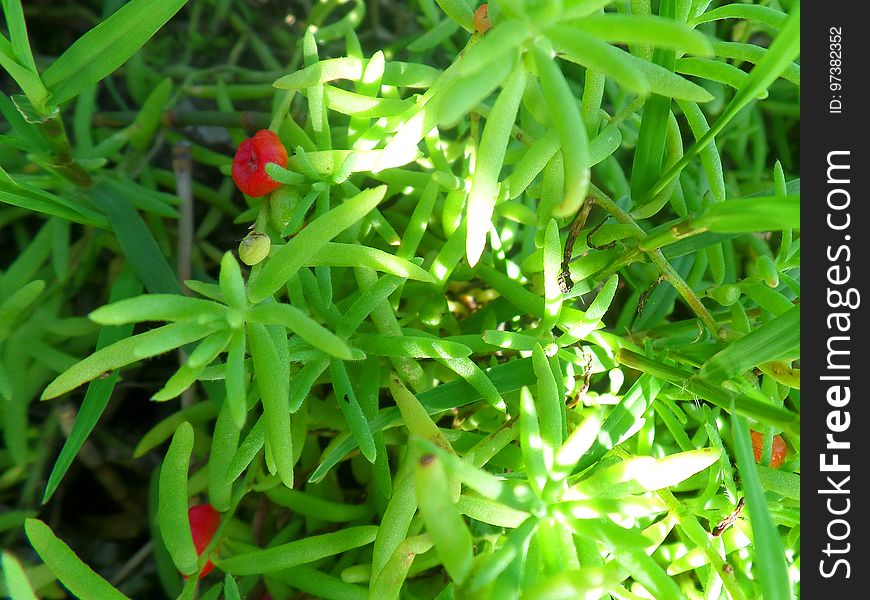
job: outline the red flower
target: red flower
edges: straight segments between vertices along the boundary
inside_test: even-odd
[[[209,504],[202,504],[189,507],[188,516],[195,548],[199,557],[206,548],[211,542],[220,524],[221,519],[220,514]],[[215,565],[209,560],[203,568],[198,578],[201,579],[207,575],[214,569]]]
[[[488,13],[488,4],[484,3],[476,9],[473,15],[473,23],[476,31],[482,34],[489,30],[491,26]]]
[[[774,435],[773,439],[770,463],[770,467],[775,469],[782,465],[786,457],[787,451],[787,447],[783,438],[778,435]],[[763,450],[763,434],[755,430],[751,430],[751,439],[756,462],[760,462]]]
[[[272,179],[265,171],[265,164],[274,163],[282,167],[286,167],[288,156],[287,151],[276,134],[268,130],[260,130],[254,136],[243,141],[239,146],[233,159],[232,168],[232,177],[238,188],[245,194],[252,197],[261,197],[277,189],[281,184]]]

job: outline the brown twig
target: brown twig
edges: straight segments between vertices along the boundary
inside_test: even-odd
[[[733,525],[744,508],[745,502],[745,497],[741,497],[736,506],[735,510],[717,524],[711,533],[712,537],[720,537],[729,527]]]
[[[560,273],[558,277],[558,284],[561,293],[566,294],[572,289],[574,284],[571,278],[569,264],[571,260],[573,252],[573,247],[575,242],[586,223],[587,219],[592,207],[592,197],[587,197],[574,219],[566,239]]]
[[[587,359],[586,364],[584,369],[583,380],[581,387],[571,400],[570,398],[566,408],[571,409],[575,407],[585,395],[588,391],[590,384],[592,374],[591,369],[593,359],[593,355],[590,351],[587,355],[584,351]]]
[[[664,275],[660,275],[657,279],[644,290],[641,294],[638,301],[637,314],[638,318],[641,315],[651,294],[659,284],[663,282],[667,277]]]
[[[190,291],[183,283],[192,278],[192,265],[191,261],[194,232],[193,215],[192,164],[191,149],[188,143],[183,142],[175,145],[172,154],[173,158],[172,162],[176,180],[176,193],[180,200],[178,224],[177,228],[178,232],[177,250],[178,254],[177,267],[177,272],[183,293],[189,295]],[[189,387],[181,394],[181,407],[191,406],[194,401],[194,387]],[[178,352],[180,365],[184,364],[188,358],[184,348],[179,348]]]

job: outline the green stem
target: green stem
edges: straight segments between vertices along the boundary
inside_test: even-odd
[[[620,364],[668,382],[696,397],[702,398],[730,413],[735,412],[761,422],[775,425],[791,431],[799,431],[800,416],[781,407],[760,401],[748,396],[728,391],[719,385],[712,384],[682,369],[656,361],[645,356],[625,349],[619,349],[616,358]]]
[[[89,174],[73,159],[67,134],[59,113],[56,109],[53,114],[40,123],[42,131],[48,143],[55,160],[53,165],[58,173],[79,187],[90,187],[93,183]]]
[[[683,298],[714,336],[721,338],[725,332],[719,325],[704,305],[701,300],[658,249],[645,250],[641,248],[647,255],[662,275],[666,277],[673,287]],[[631,215],[619,208],[613,200],[595,186],[591,184],[590,195],[593,200],[622,223],[630,225],[634,230],[634,236],[641,240],[646,239],[646,233],[637,223]]]

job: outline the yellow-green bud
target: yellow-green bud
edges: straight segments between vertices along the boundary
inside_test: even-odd
[[[270,251],[271,241],[267,235],[255,232],[251,232],[242,240],[239,246],[238,252],[240,260],[247,265],[252,266],[257,264],[267,257]]]
[[[759,255],[755,264],[758,276],[771,288],[776,288],[779,284],[779,274],[773,260],[768,255]]]

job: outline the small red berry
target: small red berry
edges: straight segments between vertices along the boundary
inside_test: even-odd
[[[774,435],[773,439],[770,463],[770,467],[775,469],[782,465],[786,457],[787,451],[787,447],[783,438],[778,435]],[[764,440],[764,435],[758,431],[750,430],[753,449],[756,462],[760,462],[762,456]]]
[[[475,10],[473,17],[473,21],[475,29],[478,33],[482,34],[489,30],[491,26],[488,13],[488,4],[484,3]]]
[[[277,189],[281,184],[272,179],[266,172],[265,167],[266,163],[274,163],[282,167],[286,167],[288,156],[287,151],[276,134],[268,130],[260,130],[254,136],[243,141],[239,146],[233,159],[232,168],[232,177],[238,188],[245,194],[252,197],[261,197]]]
[[[201,504],[190,507],[188,512],[188,516],[195,548],[199,557],[202,553],[211,542],[220,524],[221,519],[220,514],[209,504]],[[214,569],[215,565],[209,560],[203,568],[198,578],[201,579],[207,575]]]

